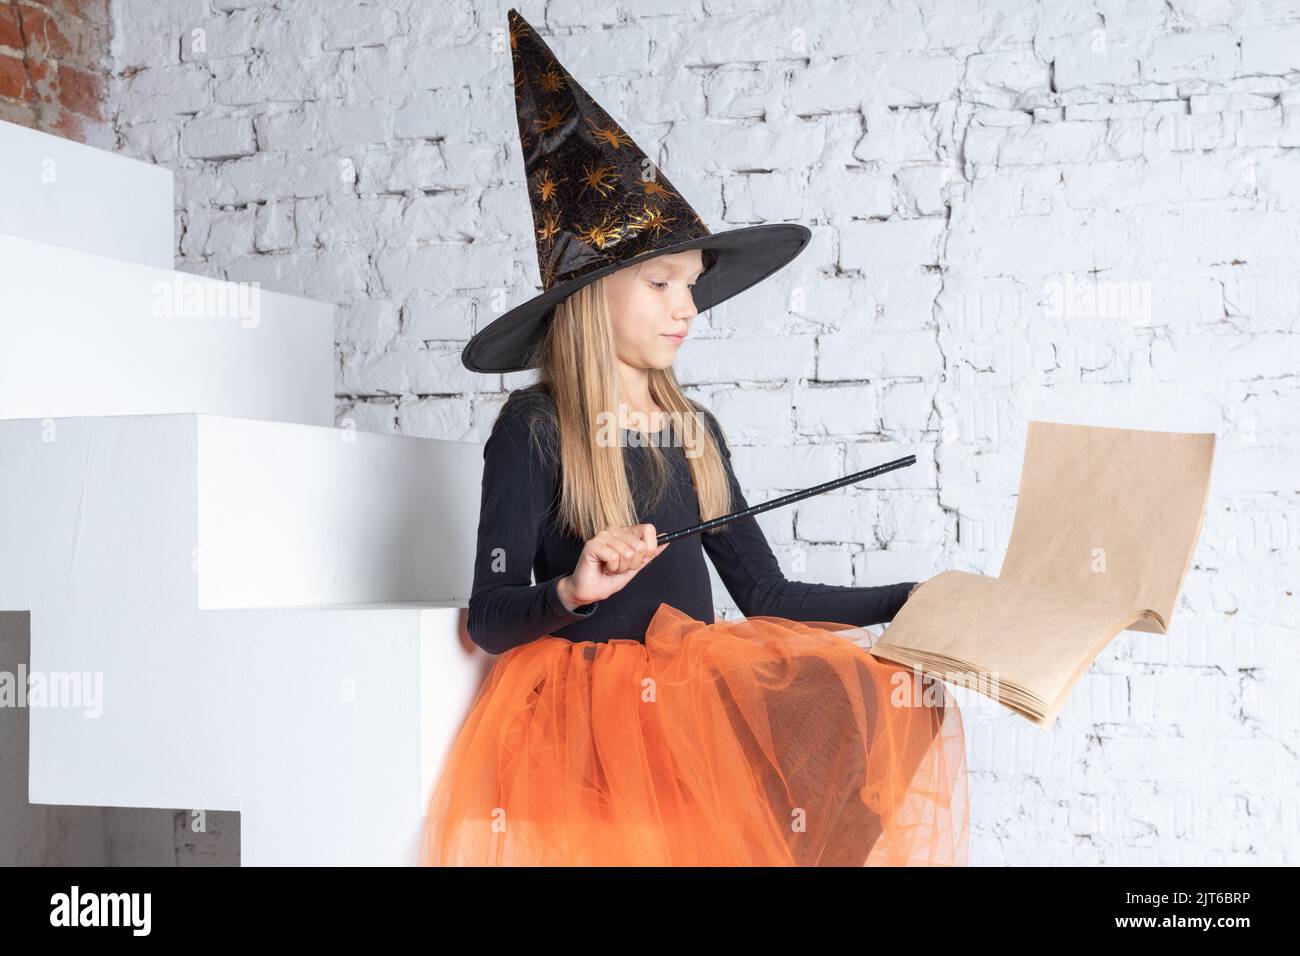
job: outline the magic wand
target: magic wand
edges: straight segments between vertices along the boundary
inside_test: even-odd
[[[699,533],[735,520],[779,507],[900,468],[913,464],[917,461],[915,455],[909,455],[902,458],[792,493],[679,530],[659,533],[656,537],[657,543],[664,543],[693,534]]]

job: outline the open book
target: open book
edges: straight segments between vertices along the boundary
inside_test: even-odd
[[[997,578],[959,571],[945,571],[924,582],[905,603],[869,653],[986,694],[1044,728],[1052,725],[1076,683],[1107,644],[1123,629],[1165,634],[1205,518],[1215,442],[1214,433],[1174,433],[1030,421],[1017,503],[1007,554]]]

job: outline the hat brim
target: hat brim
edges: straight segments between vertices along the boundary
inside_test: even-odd
[[[538,367],[533,354],[544,335],[555,306],[576,290],[618,270],[658,256],[694,249],[711,249],[717,253],[717,262],[699,278],[692,293],[699,314],[760,282],[793,260],[809,243],[812,231],[798,223],[769,223],[723,231],[688,240],[607,265],[575,279],[563,282],[500,316],[472,337],[461,354],[464,367],[479,373],[505,373]]]

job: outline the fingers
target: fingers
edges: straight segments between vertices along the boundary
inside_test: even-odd
[[[620,574],[632,567],[639,559],[634,543],[618,528],[606,528],[588,543],[588,551],[602,562],[603,570],[608,574]]]
[[[608,528],[599,533],[592,541],[592,552],[602,560],[606,573],[617,574],[638,570],[659,554],[666,545],[658,545],[653,524],[646,524]]]
[[[649,551],[647,562],[660,555],[670,542],[658,543],[656,530],[653,524],[648,523],[641,526],[645,529],[644,533]]]
[[[644,525],[647,544],[651,551],[650,558],[656,557],[660,554],[668,547],[671,542],[665,542],[660,544],[657,539],[658,532],[653,524],[648,523]]]
[[[660,554],[667,547],[667,543],[660,545],[657,540],[657,533],[653,524],[645,523],[627,528],[634,536],[639,535],[639,540],[642,546],[640,550],[640,561],[636,568],[643,567]]]
[[[603,530],[590,542],[589,546],[593,553],[599,556],[602,563],[602,570],[607,574],[616,574],[621,558],[620,550],[617,546],[615,539]]]
[[[621,558],[619,550],[611,545],[604,542],[599,537],[591,540],[587,546],[588,553],[602,565],[602,570],[610,574],[618,573],[618,568]]]
[[[647,559],[650,549],[636,526],[630,526],[612,529],[617,538],[616,547],[620,550],[621,561],[619,569],[621,572],[639,569]]]

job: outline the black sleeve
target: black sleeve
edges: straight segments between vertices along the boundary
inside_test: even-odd
[[[544,428],[534,435],[529,427],[532,404],[517,392],[511,392],[484,447],[484,465],[473,584],[468,609],[468,628],[471,639],[487,653],[498,654],[543,636],[571,622],[590,617],[600,604],[595,602],[567,611],[558,595],[558,581],[569,572],[533,585],[532,570],[547,513],[553,500],[558,464]]]
[[[857,626],[872,625],[891,621],[905,601],[914,582],[865,587],[847,586],[790,581],[784,575],[755,517],[749,516],[726,524],[719,532],[701,534],[703,546],[737,607],[745,617],[774,616],[799,621],[822,621]],[[705,410],[705,419],[721,452],[731,487],[733,512],[749,507],[732,468],[730,452],[720,425],[712,413]]]

